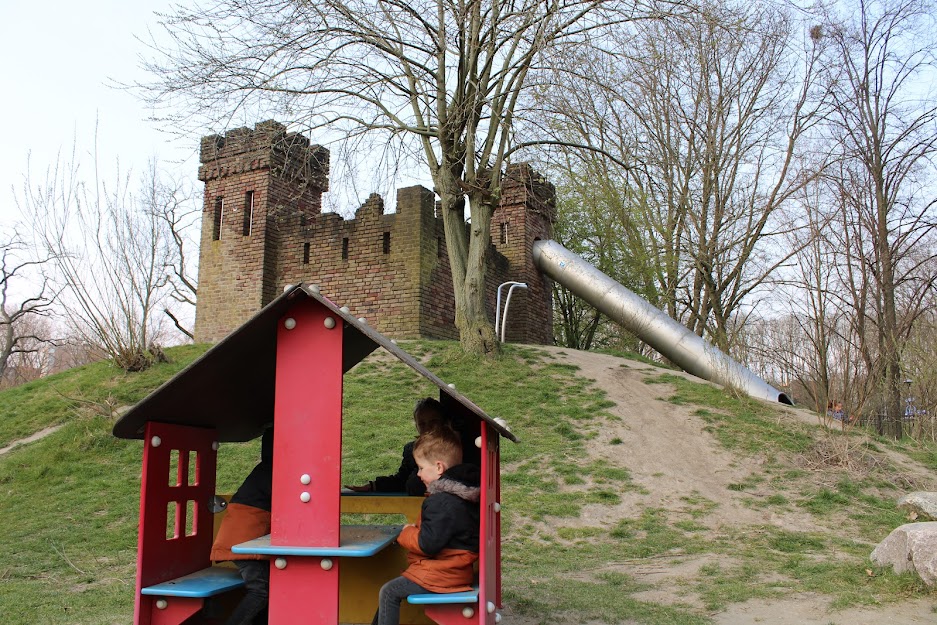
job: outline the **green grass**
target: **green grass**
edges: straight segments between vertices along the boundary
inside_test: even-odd
[[[586,622],[698,625],[711,623],[710,613],[737,602],[795,592],[826,594],[835,607],[883,604],[911,596],[934,596],[918,579],[868,567],[868,552],[890,529],[905,522],[893,503],[896,490],[886,471],[855,478],[839,467],[808,471],[798,459],[809,452],[823,434],[820,428],[780,421],[766,405],[667,373],[649,376],[647,383],[663,385],[670,402],[691,407],[714,440],[736,455],[764,457],[760,470],[729,486],[725,494],[756,510],[806,515],[816,523],[816,531],[800,532],[769,525],[751,526],[713,523],[724,505],[695,493],[663,506],[621,506],[649,494],[629,468],[624,447],[613,447],[617,462],[599,461],[588,454],[603,428],[617,423],[607,395],[571,367],[534,349],[508,345],[503,356],[491,361],[463,355],[452,342],[402,342],[402,346],[493,416],[504,418],[522,442],[502,441],[502,516],[505,599],[513,611],[543,623]],[[63,426],[52,435],[0,457],[0,609],[3,624],[105,625],[130,622],[132,612],[141,445],[111,437],[115,409],[136,402],[207,349],[203,345],[167,350],[173,362],[136,374],[125,374],[102,362],[0,393],[0,446],[54,424]],[[437,391],[408,368],[387,358],[369,358],[345,375],[343,483],[359,483],[397,469],[402,444],[415,435],[411,417],[414,400]],[[259,456],[259,442],[222,445],[219,454],[218,492],[233,492]],[[937,447],[878,439],[861,447],[865,454],[891,448],[930,467],[937,465]],[[661,569],[698,559],[705,562],[698,574],[653,583],[633,570],[645,561]],[[639,592],[656,589],[671,592],[668,602],[643,601]],[[616,516],[612,522],[591,522],[585,507]],[[616,436],[609,444],[623,446],[626,441]]]

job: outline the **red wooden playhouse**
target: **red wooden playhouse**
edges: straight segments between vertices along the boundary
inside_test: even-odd
[[[275,424],[271,535],[240,546],[241,550],[271,555],[269,624],[274,625],[332,625],[371,621],[380,585],[398,574],[406,564],[402,550],[394,542],[399,525],[341,525],[342,512],[398,512],[413,521],[423,498],[343,495],[341,491],[343,374],[381,346],[439,388],[440,402],[467,424],[481,449],[481,536],[477,592],[410,596],[411,608],[401,613],[402,623],[436,622],[442,625],[494,624],[500,621],[501,589],[499,438],[517,440],[510,431],[380,333],[318,293],[317,288],[297,284],[124,415],[113,428],[115,437],[144,440],[134,625],[172,625],[222,622],[241,584],[236,569],[212,565],[209,555],[213,538],[217,451],[220,443],[251,440],[261,435],[272,419]]]

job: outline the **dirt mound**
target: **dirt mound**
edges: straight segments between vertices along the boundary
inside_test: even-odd
[[[557,360],[578,367],[582,376],[593,380],[616,405],[608,411],[621,419],[610,421],[589,447],[590,454],[610,464],[626,467],[641,490],[625,494],[618,506],[587,506],[574,524],[589,526],[614,524],[620,518],[633,517],[635,509],[658,508],[677,510],[685,508],[688,501],[707,500],[715,504],[706,514],[705,524],[716,532],[721,525],[769,525],[793,532],[827,531],[810,514],[793,509],[755,508],[745,503],[759,493],[732,488],[760,471],[765,459],[757,454],[746,458],[728,451],[707,432],[707,422],[696,414],[697,408],[666,401],[673,388],[665,384],[646,384],[647,378],[665,372],[659,367],[606,355],[555,347],[543,347],[544,351]],[[917,599],[884,607],[855,608],[830,613],[830,597],[817,594],[803,593],[780,600],[751,600],[710,616],[717,625],[791,624],[822,625],[839,624],[862,625],[934,623],[933,600]],[[716,556],[710,554],[695,558],[682,557],[672,563],[658,559],[616,563],[616,568],[656,587],[638,599],[664,603],[688,601],[686,594],[679,597],[668,593],[669,581],[692,576]],[[806,410],[778,405],[778,421],[819,423],[816,415]],[[932,476],[901,456],[893,459],[914,480],[933,484]],[[699,382],[698,378],[677,371],[666,372]],[[515,623],[526,623],[522,618],[510,618]]]

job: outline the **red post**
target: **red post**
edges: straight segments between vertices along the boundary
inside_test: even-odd
[[[306,299],[291,308],[278,322],[275,397],[274,476],[272,496],[272,519],[271,544],[277,546],[339,546],[340,531],[342,367],[344,322],[319,303]],[[271,567],[269,622],[279,625],[319,624],[336,625],[338,621],[339,558],[333,558],[329,570],[322,567],[320,558],[285,556],[286,568]]]

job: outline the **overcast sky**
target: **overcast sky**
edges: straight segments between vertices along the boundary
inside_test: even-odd
[[[188,168],[194,172],[197,137],[187,145],[173,142],[145,119],[149,111],[129,93],[109,87],[108,83],[145,77],[139,68],[139,57],[146,49],[134,36],[146,38],[147,26],[155,28],[157,19],[153,12],[168,9],[170,0],[48,0],[44,2],[0,1],[4,16],[0,23],[0,75],[4,97],[0,98],[0,122],[5,126],[0,136],[0,227],[19,219],[11,187],[20,193],[29,158],[33,177],[42,177],[59,155],[70,161],[73,144],[82,156],[94,150],[96,119],[99,165],[104,174],[115,171],[118,156],[123,170],[142,171],[150,157],[169,162],[189,158]]]

